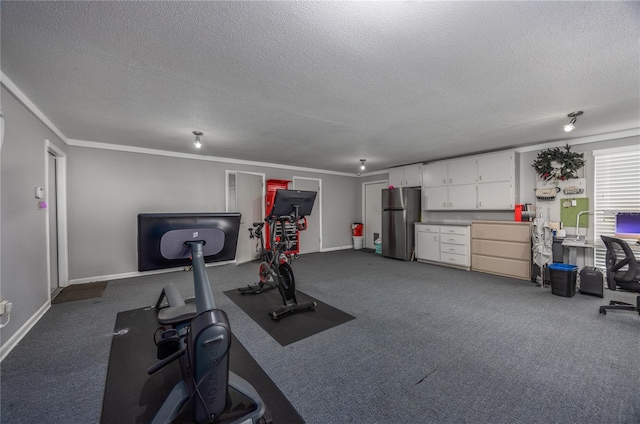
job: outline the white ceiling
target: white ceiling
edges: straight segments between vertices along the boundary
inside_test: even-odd
[[[393,166],[640,128],[640,2],[158,2],[41,2],[1,0],[1,69],[5,76],[23,92],[68,139],[131,146],[353,173],[357,172],[360,158],[366,158],[369,172]],[[573,133],[563,132],[568,112],[584,110]],[[202,150],[193,149],[193,130],[204,131]]]

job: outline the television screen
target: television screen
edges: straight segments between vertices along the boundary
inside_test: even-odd
[[[617,237],[640,238],[640,212],[620,212],[616,214],[615,221],[615,236]]]
[[[314,191],[292,190],[283,190],[281,189],[276,191],[274,202],[271,212],[271,216],[275,217],[295,215],[296,211],[295,205],[298,207],[298,216],[307,216],[311,214],[317,193]]]
[[[202,240],[204,244],[202,249],[205,263],[235,260],[240,220],[240,213],[144,213],[138,215],[138,272],[191,265],[191,250],[184,242]]]

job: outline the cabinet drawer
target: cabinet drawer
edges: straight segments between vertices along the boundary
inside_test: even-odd
[[[467,233],[467,226],[440,226],[440,232],[443,234],[453,234],[466,235]]]
[[[426,225],[416,224],[416,230],[419,232],[435,233],[439,233],[440,231],[440,226],[434,225]]]
[[[472,257],[472,270],[514,277],[524,279],[530,279],[530,262],[526,261],[494,257],[484,256],[474,254]]]
[[[472,239],[485,239],[501,241],[512,241],[529,242],[530,238],[530,226],[528,223],[518,224],[496,223],[478,223],[474,222],[472,225],[471,234]]]
[[[525,243],[509,242],[489,240],[484,240],[474,239],[472,241],[471,250],[473,254],[515,259],[524,260],[528,261],[531,255],[531,248],[530,243]]]
[[[451,234],[447,234],[441,233],[440,240],[441,243],[447,243],[466,246],[468,243],[468,237],[465,235]]]
[[[462,254],[445,253],[441,252],[440,259],[441,262],[460,266],[468,266],[469,265],[467,256]]]
[[[441,241],[440,247],[441,253],[448,253],[465,255],[466,253],[466,245],[462,244],[456,244],[442,243]]]

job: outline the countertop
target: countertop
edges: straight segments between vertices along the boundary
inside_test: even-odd
[[[433,220],[435,221],[420,222],[416,222],[415,225],[438,225],[459,226],[470,226],[471,224],[471,220]]]

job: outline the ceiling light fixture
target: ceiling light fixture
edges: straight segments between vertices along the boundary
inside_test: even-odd
[[[575,127],[574,123],[575,124],[577,117],[583,114],[583,111],[576,111],[578,112],[573,112],[567,115],[571,118],[571,119],[569,123],[564,126],[564,131],[569,132],[576,128]]]
[[[360,170],[363,171],[366,169],[365,164],[366,159],[360,159],[361,164],[360,166]]]
[[[195,136],[195,142],[194,144],[197,149],[199,149],[203,146],[202,145],[200,141],[200,136],[204,135],[203,134],[202,132],[198,131],[193,131],[193,133]]]

